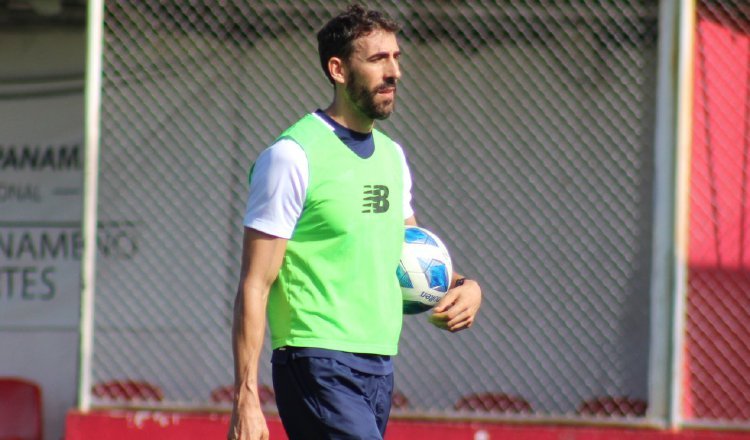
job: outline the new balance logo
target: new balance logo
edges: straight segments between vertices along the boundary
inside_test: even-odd
[[[364,185],[363,213],[385,213],[389,208],[389,201],[387,200],[389,193],[388,187],[384,185]]]

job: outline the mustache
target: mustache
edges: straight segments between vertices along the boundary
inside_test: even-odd
[[[397,88],[396,83],[396,79],[394,78],[388,78],[381,84],[376,87],[375,90],[376,93],[381,92],[392,89],[394,90]]]

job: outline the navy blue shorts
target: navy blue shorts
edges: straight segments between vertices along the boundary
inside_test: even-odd
[[[314,357],[307,355],[299,355],[292,350],[274,351],[272,373],[277,405],[282,422],[290,440],[339,439],[366,439],[381,440],[384,435],[390,411],[393,386],[393,374],[371,374],[356,370],[330,357]]]

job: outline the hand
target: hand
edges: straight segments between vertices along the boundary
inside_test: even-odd
[[[432,314],[427,318],[431,323],[439,328],[453,332],[457,332],[471,327],[474,321],[482,300],[481,288],[477,282],[467,279],[464,284],[450,289],[434,308]]]
[[[255,405],[244,405],[240,406],[235,403],[227,436],[227,440],[269,440],[269,433],[266,421],[259,404]]]

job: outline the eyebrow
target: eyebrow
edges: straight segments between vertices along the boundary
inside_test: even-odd
[[[370,60],[378,59],[390,56],[390,52],[386,51],[380,51],[382,52],[377,52],[366,58]],[[399,50],[400,51],[395,51],[393,54],[394,57],[398,57],[403,53]]]

